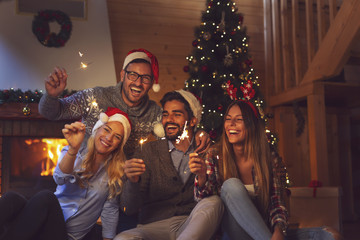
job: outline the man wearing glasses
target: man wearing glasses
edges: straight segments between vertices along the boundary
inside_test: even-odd
[[[87,138],[91,135],[91,130],[98,119],[100,113],[110,107],[118,108],[127,113],[133,125],[133,129],[124,149],[127,158],[130,158],[139,144],[140,138],[145,138],[152,132],[155,125],[160,123],[162,112],[161,108],[153,101],[149,99],[148,92],[152,86],[155,91],[159,91],[158,77],[159,75],[158,61],[154,55],[145,49],[134,49],[129,52],[124,61],[123,68],[121,72],[121,80],[117,85],[108,87],[96,87],[83,90],[65,98],[59,98],[66,86],[68,76],[65,69],[55,68],[53,72],[45,79],[45,86],[46,92],[42,97],[39,104],[39,112],[45,117],[52,120],[71,119],[80,119],[86,126],[86,133],[85,138],[79,152],[83,154],[86,147]]]

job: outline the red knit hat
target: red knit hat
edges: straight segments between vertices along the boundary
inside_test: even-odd
[[[94,126],[92,130],[93,135],[97,130],[99,128],[103,125],[108,122],[118,121],[119,122],[123,125],[124,129],[124,137],[122,142],[122,146],[124,146],[126,142],[130,135],[132,126],[131,127],[131,122],[127,114],[119,109],[118,108],[108,107],[107,111],[104,113],[100,113],[99,119]]]
[[[154,78],[154,83],[152,87],[154,91],[155,92],[159,92],[160,88],[160,86],[158,82],[159,72],[159,67],[157,59],[152,53],[144,49],[140,48],[141,49],[134,49],[128,52],[128,53],[124,61],[123,68],[125,71],[126,66],[131,62],[136,59],[142,59],[150,63],[152,71]]]

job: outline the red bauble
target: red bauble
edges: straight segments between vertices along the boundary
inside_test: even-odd
[[[215,130],[211,130],[209,133],[210,138],[213,140],[215,140],[217,137],[217,131]]]
[[[236,31],[232,31],[230,34],[231,36],[232,34],[232,36],[236,34]]]
[[[203,72],[207,72],[208,70],[208,66],[205,65],[201,67],[201,71]]]
[[[219,105],[217,109],[220,111],[222,111],[223,110],[223,106],[221,105]]]
[[[183,71],[185,72],[189,72],[189,66],[187,65],[183,67]]]
[[[210,7],[212,7],[213,6],[213,2],[211,0],[208,5]]]
[[[195,39],[192,43],[193,48],[194,47],[198,46],[198,41],[196,40]]]

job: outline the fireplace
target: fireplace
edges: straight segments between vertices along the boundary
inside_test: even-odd
[[[67,144],[62,134],[61,130],[65,124],[71,121],[50,121],[43,118],[37,111],[37,104],[31,104],[30,107],[32,113],[26,117],[22,112],[23,104],[13,103],[0,105],[0,194],[10,190],[19,192],[25,196],[30,197],[41,189],[55,190],[56,185],[53,180],[52,175],[53,168],[56,166],[58,155],[63,146]]]

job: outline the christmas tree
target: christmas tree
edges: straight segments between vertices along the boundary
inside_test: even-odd
[[[221,134],[223,122],[223,115],[231,101],[240,99],[250,101],[258,108],[262,118],[266,121],[263,109],[264,107],[264,102],[259,90],[259,82],[252,65],[252,61],[248,53],[248,43],[249,39],[246,33],[246,29],[243,25],[243,15],[237,12],[237,7],[232,1],[226,0],[207,0],[207,9],[203,12],[200,26],[195,29],[195,40],[192,42],[193,48],[191,55],[187,57],[188,65],[184,66],[184,71],[189,73],[189,77],[185,83],[185,89],[190,91],[201,99],[203,107],[203,116],[199,126],[209,133],[212,139],[216,140]]]

